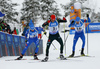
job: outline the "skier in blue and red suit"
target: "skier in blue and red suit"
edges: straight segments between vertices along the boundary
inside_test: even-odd
[[[21,56],[17,58],[17,60],[21,60],[23,57],[26,51],[31,44],[31,43],[35,42],[34,43],[36,47],[34,57],[35,60],[38,60],[37,54],[39,49],[39,41],[37,35],[38,33],[34,26],[33,22],[32,21],[31,19],[29,25],[30,28],[26,31],[25,36],[27,43],[24,49],[21,54]],[[29,33],[29,38],[27,40],[27,36]]]
[[[91,22],[91,21],[88,14],[87,15],[87,21],[86,19],[84,20],[79,18],[81,17],[76,17],[76,21],[72,21],[72,22],[69,26],[70,28],[73,24],[75,28],[75,35],[73,40],[73,44],[72,53],[69,57],[74,57],[75,53],[75,47],[77,42],[79,38],[80,37],[83,43],[82,46],[81,52],[81,56],[85,56],[84,52],[85,42],[85,38],[83,25],[84,21],[85,23],[90,22]]]
[[[42,36],[42,30],[44,33],[43,27],[42,29],[40,25],[39,27],[36,27],[36,28],[38,32],[38,40],[40,38],[41,40]]]

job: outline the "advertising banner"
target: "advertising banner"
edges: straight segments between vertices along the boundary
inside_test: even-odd
[[[88,24],[89,25],[85,24],[86,29],[85,27],[85,32],[88,33],[86,32],[91,33],[100,33],[100,23],[90,23]]]
[[[14,51],[15,47],[13,46],[13,42],[12,35],[10,34],[5,35],[7,36],[7,44],[9,52],[9,56],[15,56],[15,52]]]
[[[13,35],[14,42],[15,52],[16,57],[17,56],[21,55],[21,48],[19,40],[19,36],[15,35]]]
[[[43,54],[43,40],[40,39],[39,42],[39,50],[38,54]]]
[[[71,35],[74,34],[75,34],[75,29],[72,29],[69,31]]]
[[[2,53],[1,44],[1,40],[0,42],[0,57],[2,57]]]
[[[8,49],[6,41],[6,34],[2,32],[0,32],[0,42],[2,51],[1,52],[3,56],[8,56],[8,52],[7,47]]]
[[[25,37],[21,36],[20,37],[19,36],[20,40],[21,52],[22,52],[25,47],[26,42],[25,41]],[[25,55],[26,57],[27,53],[26,51]]]
[[[21,53],[25,47],[26,42],[25,41],[25,37],[21,36],[13,35],[2,32],[0,32],[0,57],[5,56],[17,56],[21,55]],[[34,41],[29,47],[25,54],[27,56],[33,56],[35,52],[36,47],[34,43]],[[39,50],[38,55],[43,53],[43,40],[39,40]]]

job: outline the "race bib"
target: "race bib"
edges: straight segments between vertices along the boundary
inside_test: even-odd
[[[58,26],[54,26],[56,27],[49,27],[49,32],[52,34],[56,34],[58,31]]]
[[[30,38],[34,38],[38,35],[37,34],[35,31],[34,33],[30,32],[29,36]]]
[[[81,32],[83,29],[83,25],[79,27],[75,27],[75,31],[77,32]]]

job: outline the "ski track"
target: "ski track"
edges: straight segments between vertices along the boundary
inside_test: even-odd
[[[27,59],[27,60],[11,61],[4,61],[6,60],[15,59],[19,56],[12,56],[4,57],[0,58],[0,69],[14,69],[12,68],[17,69],[41,69],[39,68],[44,69],[55,69],[55,68],[59,69],[63,68],[64,69],[88,69],[92,68],[90,69],[96,69],[94,68],[99,69],[100,67],[100,53],[99,55],[100,49],[99,51],[100,47],[100,41],[99,43],[100,39],[100,33],[97,33],[93,34],[89,34],[89,55],[92,56],[96,56],[94,57],[84,57],[72,58],[68,58],[68,60],[60,60],[56,58],[59,57],[60,47],[59,43],[57,41],[53,41],[53,43],[57,48],[57,50],[54,50],[54,48],[51,44],[49,58],[48,62],[41,62],[41,60],[32,60],[34,58],[30,56],[26,56],[22,59]],[[73,39],[74,35],[69,35],[69,36],[66,43],[66,57],[70,55],[72,50]],[[47,39],[47,38],[44,34],[43,38],[44,54],[38,56],[39,58],[40,59],[44,59],[45,55],[45,51]],[[80,55],[80,52],[82,43],[80,39],[79,39],[76,46],[76,51],[75,55]],[[85,55],[87,52],[87,44],[85,44]],[[63,35],[65,34],[61,33],[60,34],[61,36],[64,40]],[[65,51],[64,49],[64,53],[65,55]],[[67,32],[66,35],[67,37]],[[86,37],[86,34],[85,35]]]

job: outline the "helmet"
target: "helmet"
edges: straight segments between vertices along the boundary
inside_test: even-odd
[[[57,17],[53,14],[53,16],[52,14],[50,18],[52,19],[50,20],[55,20],[56,18]]]
[[[80,17],[76,17],[76,21],[79,22],[80,21]]]
[[[35,30],[33,29],[35,28],[33,23],[31,19],[29,25],[29,26],[31,30]]]

